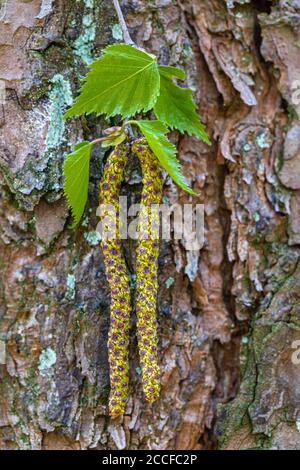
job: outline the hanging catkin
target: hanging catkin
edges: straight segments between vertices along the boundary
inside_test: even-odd
[[[108,342],[108,347],[110,374],[110,382],[111,388],[109,400],[109,414],[114,417],[122,415],[125,411],[125,407],[128,394],[129,374],[128,354],[129,346],[130,313],[131,309],[129,279],[125,262],[122,252],[120,235],[118,223],[119,217],[119,193],[124,174],[124,170],[128,156],[128,148],[124,145],[119,145],[108,157],[100,187],[100,204],[108,204],[112,206],[117,216],[117,221],[114,239],[108,236],[101,241],[106,271],[106,275],[110,286],[111,294],[110,323]],[[104,217],[108,217],[109,211],[104,211],[101,218],[104,223]]]
[[[136,256],[136,298],[137,332],[140,362],[142,373],[143,390],[147,401],[152,402],[158,397],[160,390],[160,372],[158,362],[157,337],[157,328],[156,309],[158,284],[157,275],[157,263],[159,251],[159,243],[158,239],[159,227],[159,215],[157,211],[151,211],[151,206],[160,204],[161,200],[163,183],[159,163],[155,156],[146,144],[144,140],[140,140],[133,144],[132,149],[139,159],[141,165],[143,176],[143,187],[141,199],[141,208],[139,216],[138,232],[139,234],[137,251]],[[150,227],[154,229],[152,234]]]

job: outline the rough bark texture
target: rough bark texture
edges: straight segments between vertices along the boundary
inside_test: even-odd
[[[0,106],[1,222],[1,273],[0,296],[1,343],[5,345],[6,359],[1,370],[0,417],[0,449],[199,449],[300,448],[299,365],[292,363],[293,341],[300,339],[300,269],[299,265],[300,243],[300,99],[295,90],[300,84],[300,1],[202,0],[128,0],[121,2],[135,43],[158,55],[161,63],[181,64],[186,70],[213,143],[211,148],[191,137],[181,137],[179,147],[184,172],[205,205],[206,240],[201,252],[187,252],[183,243],[164,243],[161,249],[159,311],[161,363],[163,387],[160,400],[148,406],[142,396],[133,318],[131,346],[131,394],[124,419],[112,420],[106,415],[109,386],[107,347],[110,296],[95,228],[99,182],[104,152],[98,147],[92,161],[89,206],[81,226],[74,232],[67,228],[68,213],[62,194],[61,168],[64,156],[79,139],[99,136],[105,122],[92,117],[64,122],[61,116],[77,91],[87,64],[105,45],[122,39],[111,1],[106,0],[8,0],[0,3],[0,78],[6,87],[6,102]],[[125,191],[135,199],[140,191],[140,174],[134,161],[128,171]],[[190,199],[166,179],[164,196],[172,202],[184,203]],[[134,265],[131,243],[127,246],[128,263]]]

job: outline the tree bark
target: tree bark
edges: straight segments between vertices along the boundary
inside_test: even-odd
[[[108,123],[92,116],[65,122],[62,115],[77,93],[86,67],[107,44],[123,40],[111,0],[9,0],[0,3],[0,79],[2,102],[0,106],[1,227],[0,340],[0,449],[246,449],[259,448],[300,449],[299,368],[295,341],[300,340],[300,269],[299,265],[300,241],[300,68],[299,57],[300,29],[300,0],[259,1],[243,0],[125,0],[121,3],[134,43],[158,55],[160,63],[183,66],[199,106],[199,111],[213,143],[211,147],[189,136],[180,137],[178,145],[183,171],[205,207],[205,246],[198,252],[187,252],[183,242],[165,242],[161,245],[158,310],[162,380],[161,398],[153,405],[146,405],[141,390],[134,321],[131,340],[131,389],[125,417],[110,420],[107,413],[109,378],[107,348],[110,297],[96,231],[98,193],[104,150],[98,147],[92,157],[88,207],[80,227],[74,231],[68,228],[68,212],[62,192],[62,161],[77,140],[97,138]],[[133,161],[126,177],[125,191],[133,199],[140,191],[141,176]],[[171,202],[186,203],[191,199],[166,178],[164,196]],[[125,252],[131,268],[135,264],[132,245],[128,241]]]

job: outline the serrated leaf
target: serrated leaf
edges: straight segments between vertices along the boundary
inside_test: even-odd
[[[133,116],[138,112],[144,111],[145,112],[153,108],[159,93],[160,83],[160,76],[157,61],[154,56],[132,46],[124,44],[114,44],[104,49],[102,57],[96,60],[89,66],[91,70],[85,78],[85,82],[79,95],[70,109],[65,113],[65,117],[77,116],[84,113],[89,114],[94,112],[98,115],[105,114],[109,117],[120,114],[124,118]]]
[[[90,142],[85,141],[75,145],[74,151],[67,156],[64,163],[63,174],[65,179],[64,184],[64,192],[67,198],[68,204],[71,209],[74,220],[74,222],[70,228],[74,228],[78,223],[84,211],[88,195],[89,173],[90,160],[91,146]]]
[[[196,194],[189,186],[181,172],[180,163],[176,156],[177,151],[175,146],[169,141],[165,134],[168,132],[168,128],[160,121],[154,121],[140,120],[134,122],[138,127],[148,142],[149,146],[160,162],[162,166],[176,183],[187,192],[194,195]]]
[[[178,87],[173,81],[170,74],[172,70],[167,73],[164,69],[161,74],[160,87],[160,93],[155,105],[154,110],[156,117],[167,125],[172,129],[176,129],[183,133],[186,132],[190,135],[194,135],[209,144],[211,143],[204,127],[196,111],[196,106],[193,100],[192,93],[190,89]],[[178,75],[172,74],[178,77]]]

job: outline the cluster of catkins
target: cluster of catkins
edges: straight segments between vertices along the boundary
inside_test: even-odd
[[[143,139],[139,139],[130,147],[125,144],[117,146],[109,156],[105,167],[100,189],[100,203],[107,205],[107,210],[101,212],[102,232],[106,234],[101,243],[105,262],[107,279],[110,285],[111,297],[111,305],[110,326],[108,344],[111,390],[109,400],[109,415],[115,417],[124,414],[128,394],[129,376],[129,338],[131,305],[129,279],[121,245],[121,240],[118,221],[114,229],[114,237],[109,232],[109,224],[105,228],[105,220],[110,220],[110,209],[119,218],[119,194],[124,175],[124,171],[130,150],[138,156],[141,165],[143,177],[143,188],[141,198],[141,208],[138,221],[138,243],[136,257],[136,300],[137,332],[140,362],[142,373],[143,390],[147,401],[152,402],[158,397],[160,390],[160,372],[158,362],[156,305],[157,287],[157,264],[159,245],[159,219],[158,206],[161,200],[163,183],[159,163],[157,159]]]

